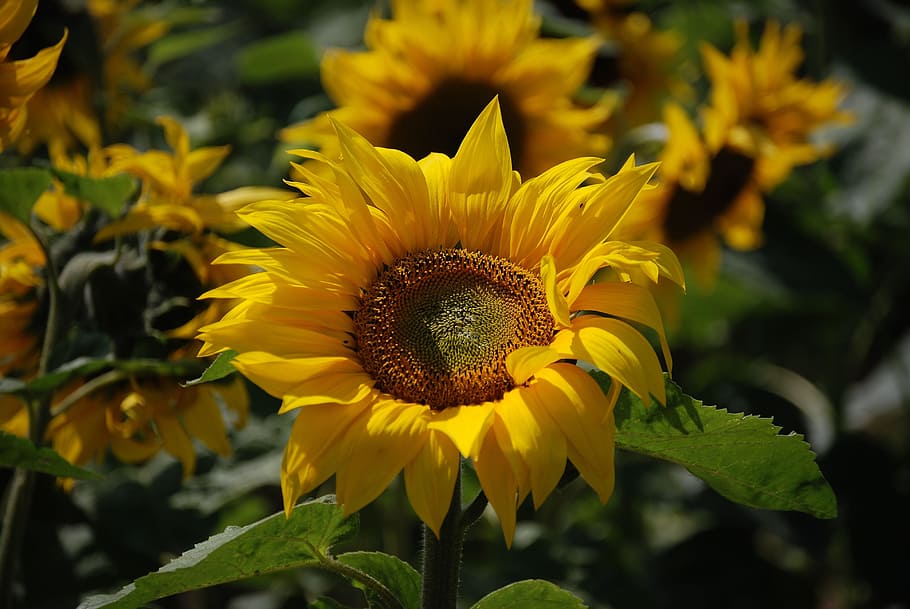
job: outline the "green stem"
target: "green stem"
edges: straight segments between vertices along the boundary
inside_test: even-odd
[[[421,603],[422,609],[455,609],[459,584],[464,529],[460,526],[461,520],[461,475],[459,471],[455,484],[449,509],[440,529],[439,538],[425,524],[423,528],[423,558],[422,563],[423,579]]]
[[[488,503],[488,498],[482,490],[475,498],[464,510],[461,516],[459,527],[463,537],[465,533],[482,515]]]
[[[3,526],[0,532],[0,609],[13,606],[12,590],[17,564],[23,541],[34,488],[35,472],[18,466],[14,471],[3,506]],[[57,276],[48,247],[33,228],[33,232],[45,255],[45,271],[48,290],[48,317],[39,362],[38,377],[47,373],[53,348],[57,341],[61,300],[61,294]],[[30,397],[28,404],[29,424],[29,438],[37,447],[43,443],[45,431],[50,420],[50,408],[52,395],[48,394],[38,397]]]
[[[325,569],[343,576],[360,583],[371,590],[382,599],[383,605],[392,609],[404,609],[399,599],[384,585],[380,581],[358,569],[349,566],[339,561],[323,555],[317,551],[316,553],[320,558],[320,565]]]

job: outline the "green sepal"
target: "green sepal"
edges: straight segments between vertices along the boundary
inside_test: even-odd
[[[230,362],[238,353],[233,350],[228,350],[218,354],[216,358],[204,371],[202,375],[185,383],[184,386],[191,386],[218,380],[226,377],[236,372],[236,370]]]

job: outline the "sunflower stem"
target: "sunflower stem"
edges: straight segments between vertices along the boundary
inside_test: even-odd
[[[35,482],[35,472],[18,466],[13,473],[2,508],[3,513],[2,528],[0,532],[0,609],[13,606],[13,586],[19,556],[24,538]],[[45,256],[45,271],[48,290],[48,317],[39,361],[38,372],[39,377],[47,373],[51,362],[51,352],[57,341],[60,324],[61,302],[62,298],[55,268],[45,241],[34,227],[30,227]],[[50,421],[51,393],[38,396],[29,396],[28,403],[29,427],[29,438],[36,447],[42,444],[47,426]]]
[[[423,577],[421,601],[421,609],[455,609],[459,584],[464,530],[461,526],[461,476],[460,471],[456,478],[448,512],[440,528],[440,534],[438,538],[428,526],[423,525],[423,550],[422,573]]]

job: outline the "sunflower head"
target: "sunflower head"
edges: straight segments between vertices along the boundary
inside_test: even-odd
[[[282,401],[281,412],[297,411],[281,474],[286,509],[334,474],[338,500],[349,513],[371,502],[403,469],[407,494],[417,514],[437,533],[448,507],[461,458],[471,459],[510,542],[518,504],[530,493],[538,506],[557,484],[569,458],[605,502],[613,488],[613,403],[622,385],[646,399],[665,400],[661,365],[653,347],[629,321],[653,328],[669,366],[661,319],[649,289],[662,278],[682,282],[676,257],[662,245],[614,241],[613,231],[657,168],[628,163],[610,179],[595,172],[600,158],[569,160],[524,183],[514,171],[498,102],[494,99],[471,127],[453,158],[434,153],[418,161],[400,151],[375,147],[346,125],[334,124],[342,155],[336,161],[316,152],[300,151],[322,169],[301,165],[303,199],[254,203],[240,210],[243,218],[281,246],[227,253],[221,262],[254,264],[264,270],[208,292],[207,296],[240,300],[222,320],[201,329],[202,356],[234,348],[236,368]],[[615,383],[606,396],[590,376],[574,363],[580,360],[607,371]]]
[[[606,99],[586,108],[573,103],[573,96],[587,78],[599,44],[594,38],[540,39],[540,18],[533,13],[531,0],[510,0],[491,2],[484,0],[411,0],[392,2],[392,18],[372,17],[365,33],[366,52],[330,51],[321,62],[324,87],[338,108],[306,122],[290,126],[281,133],[285,141],[315,144],[331,159],[340,151],[332,119],[349,125],[375,145],[399,149],[417,159],[435,151],[453,156],[469,126],[493,96],[498,95],[514,166],[527,175],[535,175],[561,161],[581,155],[605,152],[607,140],[596,132],[610,115]]]

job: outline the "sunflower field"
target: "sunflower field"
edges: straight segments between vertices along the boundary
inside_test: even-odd
[[[503,608],[594,609],[910,609],[910,227],[910,10],[898,1],[657,0],[0,0],[0,609],[499,609]]]

